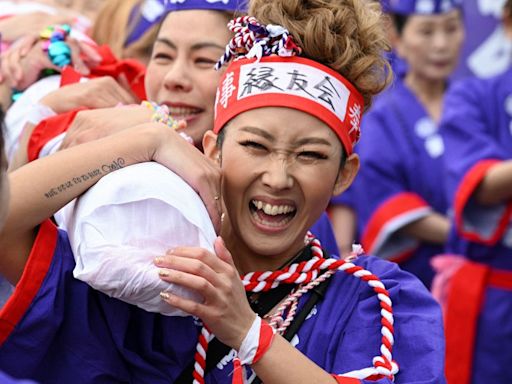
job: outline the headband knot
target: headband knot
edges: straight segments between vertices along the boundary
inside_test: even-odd
[[[226,47],[226,51],[216,64],[215,69],[219,69],[233,58],[255,58],[259,61],[262,57],[269,56],[273,54],[283,57],[288,57],[300,54],[302,50],[293,42],[293,38],[287,29],[278,25],[262,25],[255,17],[249,16],[244,16],[232,20],[228,23],[228,27],[235,35]]]

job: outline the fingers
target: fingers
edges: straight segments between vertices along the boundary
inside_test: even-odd
[[[16,48],[5,53],[2,57],[1,65],[1,69],[3,76],[7,83],[11,88],[17,88],[19,80],[21,79],[21,66],[19,65],[20,57],[19,52]]]
[[[128,91],[112,77],[104,77],[97,79],[93,79],[97,81],[97,86],[101,88],[98,93],[98,95],[103,96],[106,102],[104,105],[97,106],[102,108],[115,106],[120,103],[126,105],[135,104],[135,99],[132,94]]]
[[[132,91],[130,85],[130,84],[124,73],[121,73],[117,78],[118,83],[125,92],[126,97],[130,98],[130,101],[126,104],[138,104],[141,102],[140,101]]]
[[[172,251],[174,253],[156,259],[155,264],[160,267],[158,271],[160,279],[171,284],[175,284],[193,291],[201,295],[204,299],[203,303],[198,303],[168,294],[161,297],[170,304],[179,308],[188,313],[201,317],[205,315],[206,308],[209,308],[209,317],[214,307],[225,307],[225,304],[231,302],[228,298],[233,290],[230,281],[234,274],[224,267],[227,265],[211,253],[203,249],[195,248],[180,248]],[[210,264],[214,265],[222,271],[215,271]]]
[[[206,278],[213,282],[217,282],[213,274],[229,272],[231,268],[229,266],[226,262],[222,260],[215,254],[205,249],[196,247],[177,247],[172,250],[167,252],[164,256],[155,258],[155,266],[172,269],[177,269],[185,272],[197,274]]]
[[[32,35],[25,36],[20,43],[19,49],[19,53],[21,57],[23,57],[27,55],[35,44],[38,42],[39,38],[40,37],[36,34],[30,34]]]
[[[160,277],[164,280],[172,282],[166,278],[171,274],[178,276],[173,276],[173,279],[180,279],[185,274],[183,273],[201,277],[209,281],[214,285],[217,285],[218,281],[217,272],[213,270],[211,266],[198,258],[194,257],[182,257],[178,255],[167,254],[167,257],[158,259],[155,262],[158,267],[160,267]],[[176,283],[178,281],[171,281]]]
[[[212,171],[200,180],[200,184],[198,186],[197,191],[204,203],[209,215],[216,232],[219,233],[221,228],[222,201],[221,192],[220,171],[217,169],[212,169]]]
[[[184,312],[197,317],[202,318],[208,310],[206,306],[200,303],[187,299],[181,297],[167,292],[161,292],[160,295],[163,300],[173,307],[181,310]]]
[[[102,56],[98,53],[94,47],[84,42],[78,41],[79,46],[80,44],[81,51],[84,56],[84,62],[89,66],[87,67],[92,68],[98,65],[102,62]]]
[[[59,68],[52,64],[48,58],[47,54],[42,49],[41,43],[37,43],[33,36],[28,36],[23,42],[12,47],[2,56],[1,69],[2,74],[10,87],[22,90],[26,88],[36,81],[41,70],[45,68],[49,68],[58,70]],[[36,42],[35,46],[32,42]],[[27,51],[24,49],[30,49]]]
[[[222,237],[218,236],[215,241],[214,244],[214,249],[216,254],[220,259],[229,264],[234,268],[236,268],[231,254],[229,250],[228,250]]]
[[[186,120],[179,120],[177,124],[177,126],[176,130],[178,131],[183,130],[187,128],[187,124]]]
[[[65,42],[69,45],[71,52],[71,63],[73,64],[73,68],[82,75],[86,76],[90,74],[90,70],[84,62],[81,57],[81,47],[78,43],[76,39],[72,38],[68,38]]]
[[[177,131],[170,130],[165,132],[165,139],[158,144],[152,156],[153,160],[156,161],[170,169],[184,179],[200,196],[206,208],[215,229],[218,233],[221,225],[221,212],[222,208],[221,193],[221,172],[219,167],[196,148],[191,145],[185,144]]]

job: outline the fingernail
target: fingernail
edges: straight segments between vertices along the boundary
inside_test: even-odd
[[[163,277],[165,277],[169,276],[169,271],[165,269],[159,269],[158,272],[159,275]]]
[[[156,257],[154,260],[154,264],[158,264],[157,265],[162,263],[163,262],[163,258],[161,257]]]
[[[170,295],[166,292],[162,292],[164,291],[160,292],[160,297],[164,300],[168,300],[170,299]]]

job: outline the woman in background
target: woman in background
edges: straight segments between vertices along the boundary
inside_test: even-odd
[[[512,240],[511,222],[512,176],[512,68],[504,73],[489,79],[470,78],[455,84],[446,97],[446,112],[441,123],[441,131],[446,147],[445,157],[447,196],[453,210],[452,228],[447,245],[449,255],[436,259],[438,271],[434,292],[444,305],[447,342],[447,377],[450,383],[509,383],[512,379],[509,367],[512,357]],[[512,42],[512,1],[508,0],[504,4],[503,25],[508,37]]]
[[[446,216],[448,207],[443,188],[442,158],[445,152],[442,138],[438,132],[438,125],[442,114],[444,97],[449,85],[449,77],[456,66],[464,35],[461,12],[457,1],[420,1],[398,0],[388,4],[397,30],[397,38],[394,44],[397,54],[406,61],[408,69],[402,78],[397,79],[384,97],[379,98],[373,108],[363,119],[363,128],[366,134],[357,149],[361,157],[361,169],[355,187],[358,192],[356,202],[358,218],[361,222],[361,236],[364,249],[383,258],[399,262],[401,267],[417,276],[429,287],[434,273],[430,263],[431,257],[442,252],[450,226]]]

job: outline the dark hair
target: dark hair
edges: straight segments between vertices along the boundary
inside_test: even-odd
[[[394,26],[398,35],[402,35],[404,29],[411,15],[399,14],[395,14],[391,13],[390,15]],[[463,14],[463,9],[459,7],[460,8],[456,8],[459,12],[459,14],[462,20]],[[512,7],[512,0],[508,0],[508,2]]]
[[[401,35],[407,22],[409,18],[409,16],[408,15],[396,14],[392,14],[391,17],[394,26],[399,36],[400,35]]]

